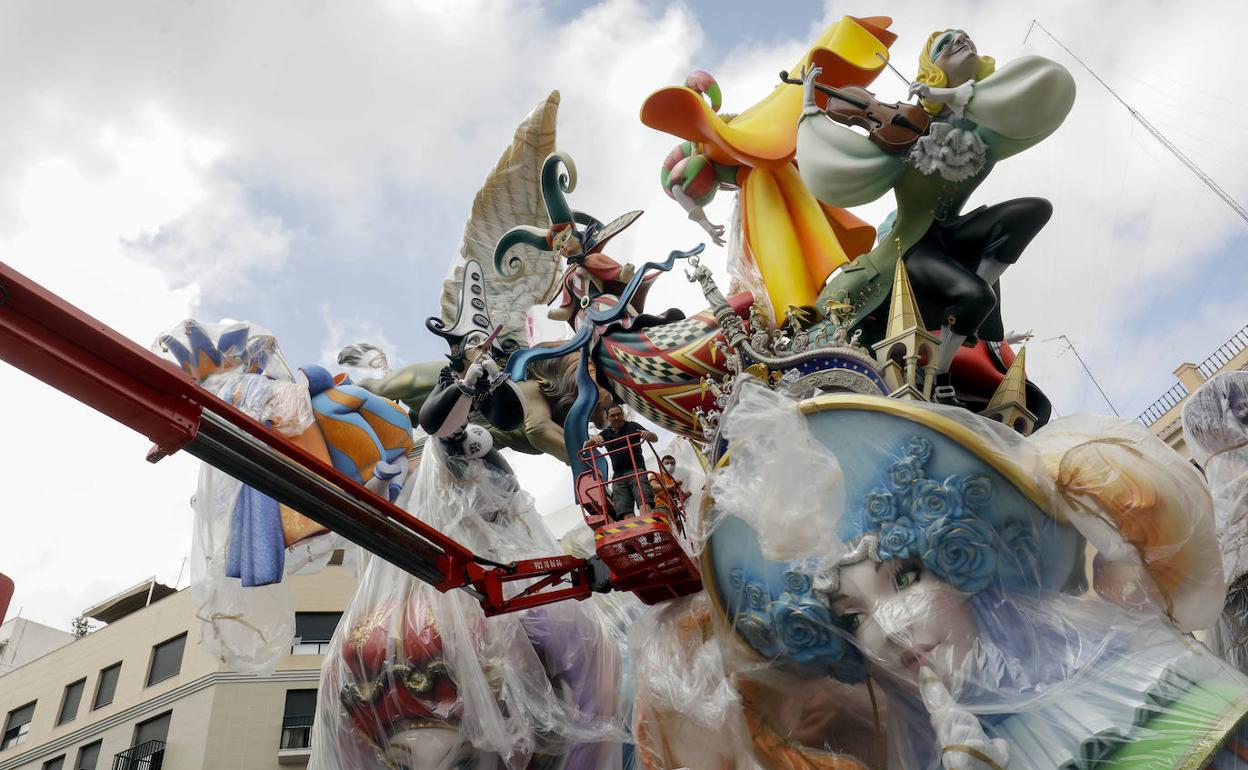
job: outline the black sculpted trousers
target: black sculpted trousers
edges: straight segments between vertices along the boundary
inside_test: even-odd
[[[935,222],[922,239],[909,250],[904,257],[908,274],[926,324],[931,330],[949,324],[953,333],[974,338],[999,302],[994,287],[976,274],[981,261],[991,259],[1006,264],[1014,264],[1031,241],[1047,223],[1052,213],[1052,206],[1046,199],[1030,197],[1011,200],[978,209],[944,222]],[[1003,333],[999,328],[984,329],[981,337],[999,340]],[[999,315],[993,326],[1000,327]]]

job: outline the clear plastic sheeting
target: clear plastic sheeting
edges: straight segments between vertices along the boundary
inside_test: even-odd
[[[834,455],[812,438],[804,425],[804,418],[793,401],[782,394],[771,390],[754,377],[742,376],[737,383],[733,405],[721,422],[720,437],[729,441],[733,461],[713,473],[710,486],[720,512],[748,522],[759,534],[759,544],[765,556],[772,559],[792,559],[827,555],[839,551],[842,545],[833,531],[788,526],[803,515],[827,520],[839,518],[845,505],[841,470]]]
[[[749,735],[740,697],[726,673],[718,636],[712,632],[709,603],[703,594],[671,601],[646,613],[630,632],[632,667],[638,696],[634,708],[634,732],[638,765],[645,770],[675,770],[682,767],[733,767],[739,770],[754,770],[760,766],[752,760],[733,759],[751,757]]]
[[[336,631],[324,664],[313,741],[312,765],[317,768],[406,768],[424,770],[545,767],[592,770],[620,767],[626,733],[620,713],[621,655],[606,616],[590,603],[568,602],[486,619],[475,599],[463,591],[439,592],[380,559],[371,559]],[[482,461],[448,457],[440,442],[430,442],[411,482],[407,511],[484,557],[503,562],[558,553],[558,547],[514,477]]]
[[[294,602],[289,588],[279,583],[285,574],[307,574],[323,568],[343,540],[306,518],[247,487],[226,474],[204,464],[192,505],[195,517],[192,541],[191,590],[202,646],[225,666],[236,671],[268,675],[290,651],[294,633]],[[247,322],[204,324],[189,319],[157,339],[152,348],[168,356],[209,391],[282,434],[302,444],[319,439],[306,383],[294,377],[270,333]]]
[[[1186,400],[1182,414],[1184,438],[1195,463],[1201,467],[1213,496],[1225,576],[1228,583],[1235,584],[1248,572],[1248,372],[1229,372],[1212,377]]]
[[[1058,493],[1058,504],[1068,522],[1076,527],[1096,549],[1092,584],[1098,595],[1135,610],[1150,606],[1163,612],[1181,631],[1205,629],[1217,619],[1225,591],[1210,493],[1198,471],[1136,421],[1092,415],[1076,415],[1056,420],[1037,431],[1030,439],[1040,452]]]
[[[661,451],[661,457],[671,456],[675,464],[671,476],[679,486],[680,490],[689,496],[682,502],[686,520],[684,536],[675,533],[688,552],[696,556],[701,552],[707,528],[701,520],[706,493],[706,486],[708,478],[705,455],[688,438],[676,437]]]
[[[763,768],[846,767],[1043,770],[1248,768],[1248,734],[1240,728],[1248,709],[1248,679],[1183,632],[1211,622],[1222,608],[1222,580],[1209,496],[1196,470],[1138,425],[1119,419],[1077,416],[1057,420],[1028,438],[964,410],[859,394],[825,394],[794,404],[748,387],[724,417],[727,465],[713,477],[714,512],[702,562],[712,619],[698,620],[690,608],[698,599],[657,609],[634,628],[632,665],[638,676],[637,738],[655,768],[681,767],[680,748],[705,745],[725,753],[724,767],[739,767],[745,737],[752,762]],[[795,478],[770,470],[789,447],[811,442],[835,460],[845,504],[792,506],[782,522],[746,509],[788,494],[781,483],[809,489],[818,483],[809,470]],[[769,527],[795,531],[824,551],[780,559]],[[749,487],[720,484],[727,468],[772,490],[770,498]],[[824,683],[836,684],[835,697],[816,700]]]
[[[729,296],[746,290],[751,293],[755,303],[759,305],[767,317],[774,319],[775,315],[760,271],[749,248],[749,244],[742,224],[740,195],[733,195],[729,218],[730,231],[727,249],[727,269],[730,277]]]
[[[1182,415],[1184,438],[1194,461],[1202,468],[1212,495],[1222,564],[1229,589],[1223,610],[1210,635],[1209,645],[1243,671],[1248,672],[1248,372],[1229,372],[1214,376],[1193,393],[1184,404]]]
[[[634,715],[637,766],[646,770],[677,770],[681,768],[717,768],[725,770],[859,770],[884,765],[883,737],[875,725],[879,710],[866,686],[844,684],[831,678],[795,676],[753,656],[716,617],[709,598],[702,593],[650,609],[631,630],[630,637],[637,692]]]
[[[294,600],[289,587],[280,583],[244,588],[240,579],[226,576],[231,514],[243,485],[225,473],[204,464],[201,468],[198,488],[192,503],[195,514],[190,572],[192,600],[199,625],[201,647],[232,671],[266,675],[272,673],[283,656],[290,654],[294,636]]]

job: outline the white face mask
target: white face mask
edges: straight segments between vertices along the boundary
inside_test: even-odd
[[[663,466],[668,472],[673,471],[675,466],[674,463],[664,462]]]
[[[967,653],[976,648],[977,628],[965,594],[960,593],[919,565],[900,560],[890,560],[881,564],[867,560],[844,568],[841,573],[841,592],[833,609],[840,615],[844,626],[850,629],[864,655],[880,669],[898,679],[912,681],[917,677],[919,664],[926,664],[948,684],[952,683]]]

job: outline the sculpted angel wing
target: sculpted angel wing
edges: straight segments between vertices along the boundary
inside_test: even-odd
[[[545,229],[550,221],[542,195],[540,178],[543,160],[555,150],[557,112],[560,96],[555,90],[521,122],[510,145],[504,152],[474,199],[471,215],[466,225],[459,256],[454,260],[452,273],[444,283],[441,301],[441,313],[444,323],[454,323],[461,294],[463,268],[466,261],[474,259],[484,266],[484,283],[492,322],[504,326],[500,337],[508,347],[527,347],[526,314],[531,305],[546,303],[555,292],[560,274],[560,260],[556,255],[520,245],[510,252],[522,260],[523,268],[511,276],[501,276],[492,269],[494,247],[504,232],[517,225],[528,225]]]

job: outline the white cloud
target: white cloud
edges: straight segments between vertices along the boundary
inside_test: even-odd
[[[175,582],[189,541],[189,499],[194,491],[196,464],[190,457],[174,456],[153,467],[142,461],[149,445],[142,437],[6,365],[0,365],[0,391],[6,395],[0,458],[0,503],[7,529],[0,541],[0,566],[18,583],[13,609],[24,608],[24,616],[63,628],[84,607],[147,576]],[[8,231],[0,237],[0,251],[5,261],[145,347],[163,329],[187,315],[197,296],[193,285],[176,291],[158,267],[137,262],[126,254],[122,241],[180,216],[204,196],[203,163],[212,157],[211,145],[155,111],[123,129],[106,125],[81,138],[82,153],[37,155],[6,184],[5,193],[15,204]]]
[[[581,176],[573,205],[604,218],[641,207],[648,213],[609,249],[615,258],[642,262],[705,239],[658,187],[659,165],[677,139],[641,126],[636,115],[645,95],[702,67],[718,76],[730,111],[763,97],[816,33],[819,21],[766,44],[751,42],[747,24],[731,50],[711,49],[691,8],[617,0],[559,16],[559,5],[486,3],[254,4],[231,6],[134,0],[119,4],[34,4],[21,12],[22,39],[0,51],[0,90],[8,95],[0,137],[0,256],[142,344],[198,307],[220,307],[279,332],[289,354],[331,362],[341,344],[365,338],[416,359],[438,355],[423,329],[477,188],[522,116],[552,88],[561,89],[560,145],[576,158]],[[1226,252],[1244,226],[1172,160],[1063,52],[1037,32],[1021,47],[1028,19],[1037,16],[1196,157],[1235,195],[1247,199],[1248,109],[1236,106],[1237,34],[1248,14],[1243,5],[1223,0],[1182,16],[1164,2],[1023,2],[1004,9],[971,0],[897,4],[895,59],[906,73],[928,31],[963,24],[1002,63],[1025,52],[1046,55],[1070,66],[1082,89],[1076,109],[1058,135],[996,169],[975,202],[1043,194],[1057,206],[1054,220],[1004,281],[1006,325],[1035,329],[1039,337],[1068,333],[1124,410],[1138,410],[1170,384],[1169,371],[1183,358],[1199,358],[1244,321],[1229,292],[1242,290],[1243,260]],[[181,457],[146,466],[143,441],[5,367],[0,370],[7,408],[0,454],[0,507],[22,511],[15,535],[0,540],[0,569],[15,571],[26,614],[58,624],[102,593],[91,581],[109,579],[112,591],[154,572],[172,580],[188,545],[187,510],[194,464]],[[1095,391],[1058,345],[1032,344],[1031,369],[1061,409],[1100,408]],[[567,473],[543,459],[516,458],[515,463],[546,511],[567,499]],[[697,288],[673,275],[651,292],[651,307],[700,308]],[[878,10],[866,1],[828,2],[823,22]],[[712,220],[726,222],[731,197],[723,193],[710,209]],[[877,83],[882,95],[896,98],[903,88],[886,72]],[[1196,304],[1166,293],[1176,280],[1193,287]],[[890,207],[884,201],[862,214],[874,222]],[[710,246],[708,261],[721,269],[723,250]]]
[[[238,182],[213,178],[203,196],[183,214],[164,222],[157,228],[125,241],[127,252],[138,260],[158,266],[171,282],[179,286],[193,285],[201,292],[218,295],[227,294],[238,285],[249,283],[261,275],[270,280],[279,280],[291,250],[291,235],[277,217],[253,212],[248,208],[243,187]]]

